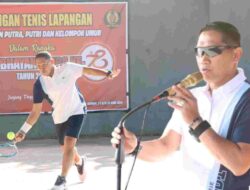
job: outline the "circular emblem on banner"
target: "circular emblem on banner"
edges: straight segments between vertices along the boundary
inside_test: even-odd
[[[98,44],[94,44],[88,46],[83,50],[81,54],[82,58],[82,62],[86,64],[86,65],[90,67],[94,67],[100,69],[108,70],[112,70],[113,66],[113,58],[111,52],[103,45]],[[107,77],[105,76],[98,76],[87,74],[85,74],[86,77],[91,80],[96,81],[102,80]]]
[[[121,17],[120,13],[114,10],[110,10],[106,12],[104,19],[105,25],[111,28],[113,28],[119,26],[121,22]]]

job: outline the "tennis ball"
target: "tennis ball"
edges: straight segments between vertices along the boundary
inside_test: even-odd
[[[13,140],[15,137],[15,133],[13,132],[8,132],[7,135],[7,139],[9,140]]]

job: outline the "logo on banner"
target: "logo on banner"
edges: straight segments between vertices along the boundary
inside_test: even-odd
[[[95,45],[90,45],[85,48],[81,54],[82,58],[82,62],[86,65],[90,67],[94,67],[100,69],[108,70],[112,70],[113,66],[113,58],[111,52],[103,45],[97,44],[93,44]],[[98,81],[102,80],[106,78],[106,76],[98,76],[87,74],[84,75],[90,80],[94,81]]]
[[[104,21],[107,27],[113,28],[119,26],[121,22],[121,17],[120,13],[114,10],[108,10],[110,11],[106,12],[104,19]]]

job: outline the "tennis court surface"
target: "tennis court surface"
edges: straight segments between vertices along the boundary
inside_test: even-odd
[[[57,141],[52,139],[47,140],[26,140],[18,145],[19,152],[14,158],[0,158],[0,190],[49,190],[53,185],[57,177],[60,173],[61,164],[61,153]],[[87,164],[87,177],[84,183],[79,183],[77,172],[74,166],[71,169],[67,178],[67,182],[68,190],[76,190],[80,189],[87,190],[116,190],[117,175],[116,165],[114,161],[114,150],[110,144],[110,138],[105,137],[94,137],[90,138],[83,138],[78,141],[78,150],[81,155],[87,155],[88,159]],[[137,162],[128,187],[128,190],[132,190],[141,189],[145,190],[158,189],[166,189],[166,186],[172,186],[179,182],[174,179],[178,178],[178,170],[172,159],[172,162],[166,161],[155,163],[148,163],[137,160]],[[122,179],[123,189],[127,180],[128,174],[132,164],[132,157],[127,157],[123,167]]]

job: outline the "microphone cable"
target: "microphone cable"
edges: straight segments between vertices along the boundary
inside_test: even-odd
[[[138,156],[139,149],[141,142],[142,137],[145,126],[145,122],[146,116],[151,105],[151,104],[152,103],[148,104],[144,112],[143,120],[142,123],[139,135],[137,139],[138,146],[137,144],[138,149],[135,153],[134,158],[131,169],[130,170],[129,174],[125,188],[125,190],[127,190],[131,176],[132,176],[132,173],[134,169],[135,164],[137,159],[137,154]]]

